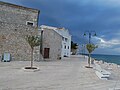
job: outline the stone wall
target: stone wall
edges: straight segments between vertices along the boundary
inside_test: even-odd
[[[31,49],[28,43],[25,39],[25,36],[28,35],[37,35],[37,21],[38,13],[39,11],[32,9],[34,10],[24,7],[15,5],[6,3],[0,2],[0,55],[3,55],[4,52],[7,52],[11,54],[11,59],[14,60],[30,60],[31,53]],[[26,21],[34,21],[35,25],[36,26],[32,26],[26,25]]]
[[[0,3],[0,21],[2,22],[11,23],[22,24],[26,25],[26,21],[30,21],[34,22],[35,26],[37,26],[37,22],[38,16],[39,11],[37,10],[24,7],[12,4],[1,2]]]
[[[43,32],[43,55],[44,53],[44,48],[50,48],[49,57],[50,55],[49,60],[55,60],[59,59],[60,56],[61,58],[61,49],[62,37],[57,33],[53,30],[49,29],[44,29]]]
[[[5,52],[9,52],[11,54],[12,58],[12,60],[29,60],[30,58],[31,49],[28,43],[25,39],[25,36],[28,35],[36,35],[37,33],[37,31],[35,27],[33,27],[27,26],[29,27],[22,25],[15,25],[11,24],[3,23],[0,22],[0,26],[1,24],[0,29],[0,53],[3,54]]]

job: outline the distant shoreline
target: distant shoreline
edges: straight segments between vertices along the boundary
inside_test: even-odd
[[[93,58],[98,61],[102,61],[108,63],[113,63],[119,65],[120,65],[120,55],[109,55],[95,54],[91,54],[91,58]],[[87,56],[89,55],[85,54],[83,55]]]

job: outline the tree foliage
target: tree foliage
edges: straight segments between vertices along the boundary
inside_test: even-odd
[[[87,67],[90,67],[90,59],[91,55],[90,54],[97,48],[99,47],[93,44],[87,44],[86,47],[89,53],[88,62],[89,66]]]
[[[32,49],[36,46],[39,46],[40,44],[40,37],[38,36],[33,36],[27,35],[25,38],[27,42],[28,42]]]
[[[87,44],[86,47],[89,53],[91,53],[97,48],[99,47],[97,46],[96,46],[93,44]]]
[[[78,46],[76,42],[75,44],[72,40],[71,43],[71,49],[78,49]]]
[[[33,36],[27,35],[25,38],[26,40],[29,44],[31,48],[31,70],[33,67],[33,51],[35,46],[39,46],[40,44],[40,37],[38,36]]]

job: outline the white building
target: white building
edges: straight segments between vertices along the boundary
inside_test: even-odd
[[[64,28],[58,28],[54,30],[61,35],[62,39],[62,44],[61,45],[62,49],[61,53],[61,57],[67,57],[65,56],[69,57],[71,53],[71,35],[70,35],[68,30]]]
[[[47,29],[48,30],[52,30],[57,33],[58,33],[61,38],[61,42],[60,47],[61,45],[61,51],[60,49],[61,52],[61,56],[60,54],[61,58],[64,57],[69,57],[71,53],[71,36],[68,30],[64,28],[60,28],[48,26],[42,25],[40,27],[42,30]],[[51,43],[50,41],[49,43]],[[43,35],[44,35],[44,34],[43,33]],[[53,36],[54,38],[54,35]],[[57,41],[56,42],[57,44]]]

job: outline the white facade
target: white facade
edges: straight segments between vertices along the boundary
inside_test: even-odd
[[[70,35],[68,30],[64,28],[59,28],[48,26],[42,25],[39,27],[46,29],[44,28],[49,29],[51,29],[58,33],[61,37],[62,38],[61,49],[61,58],[64,57],[69,57],[71,53],[71,35]]]
[[[62,36],[62,42],[61,46],[62,48],[61,57],[69,57],[71,53],[71,35],[70,35],[68,30],[64,28],[58,28],[54,30]]]

